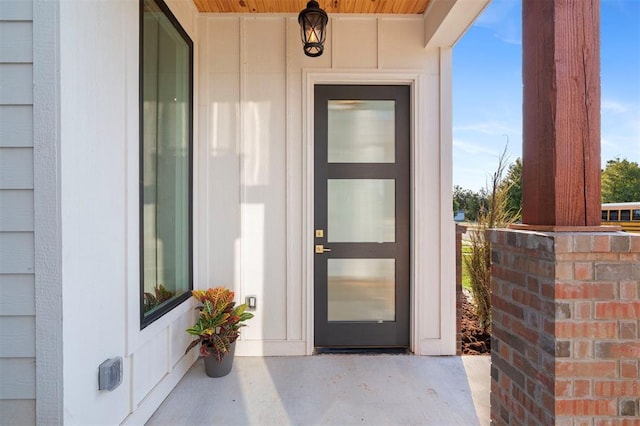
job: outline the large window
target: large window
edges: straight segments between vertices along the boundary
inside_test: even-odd
[[[143,328],[189,297],[192,286],[192,183],[193,47],[191,40],[162,0],[141,0],[140,47],[141,52],[140,79],[140,200],[141,278],[141,327]]]

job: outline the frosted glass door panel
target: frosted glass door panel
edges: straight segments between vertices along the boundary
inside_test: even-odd
[[[395,259],[328,259],[328,321],[371,321],[376,322],[395,321]]]
[[[328,163],[395,163],[395,101],[387,100],[328,100]]]
[[[395,242],[395,181],[391,179],[328,179],[328,217],[327,236],[328,242]]]

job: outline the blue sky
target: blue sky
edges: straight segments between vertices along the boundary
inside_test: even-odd
[[[521,0],[492,0],[492,2],[454,48],[453,55],[454,66],[453,87],[453,184],[476,191],[485,186],[489,175],[495,171],[498,157],[508,142],[509,163],[521,156],[522,148]],[[640,0],[601,0],[601,128],[601,150],[602,166],[608,160],[619,157],[640,163]]]

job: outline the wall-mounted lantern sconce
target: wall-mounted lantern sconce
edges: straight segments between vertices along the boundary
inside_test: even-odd
[[[301,38],[304,45],[303,49],[306,56],[315,57],[322,55],[324,47],[324,43],[326,35],[325,31],[328,21],[328,17],[325,11],[320,8],[317,1],[312,0],[307,3],[307,7],[299,13],[298,20],[301,31]]]

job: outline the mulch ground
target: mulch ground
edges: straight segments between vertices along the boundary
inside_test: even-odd
[[[463,299],[462,308],[461,330],[462,334],[462,353],[466,355],[478,355],[489,354],[491,349],[491,338],[490,333],[486,332],[480,327],[474,306],[471,301],[469,296],[465,295]]]

